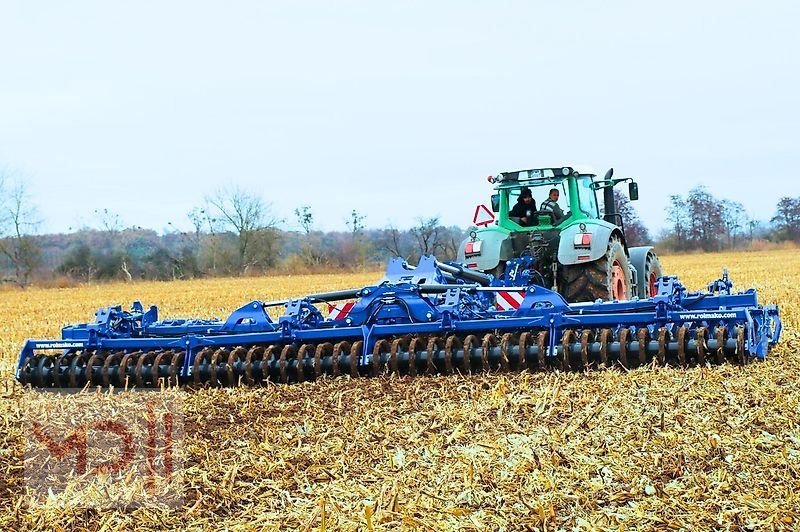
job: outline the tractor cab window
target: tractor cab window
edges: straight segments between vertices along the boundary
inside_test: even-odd
[[[562,210],[564,217],[568,216],[568,212],[570,209],[569,193],[567,180],[562,180],[558,182],[543,183],[542,185],[536,187],[533,191],[534,198],[537,202],[539,209],[543,209],[543,205],[550,197],[550,191],[553,189],[559,190],[559,194],[556,203]],[[554,221],[559,224],[559,219]]]
[[[508,189],[508,202],[509,208],[513,208],[513,207],[518,201],[523,187]],[[537,206],[539,205],[540,201],[538,197],[542,189],[532,186],[526,184],[525,187],[530,188],[534,201]]]
[[[590,176],[584,176],[577,179],[577,184],[580,210],[585,214],[591,218],[599,218],[599,214],[595,191],[591,189],[592,179]]]
[[[535,212],[527,216],[533,216],[533,221],[525,223],[524,226],[533,225],[550,225],[553,223],[559,223],[567,216],[570,207],[569,200],[568,181],[565,179],[552,179],[550,180],[541,180],[531,181],[524,183],[524,187],[531,190],[533,202],[531,205],[534,211],[541,210],[544,202],[548,200],[551,190],[555,189],[559,191],[559,196],[556,201],[564,214],[560,216],[559,220],[554,219],[552,214],[548,212],[536,214]],[[514,218],[519,216],[518,211],[513,211],[518,204],[523,186],[505,189],[505,194],[507,194],[509,214],[513,221],[520,223]]]
[[[566,211],[568,208],[568,196],[567,183],[565,180],[560,182],[546,182],[541,184],[529,183],[524,184],[531,190],[535,202],[537,206],[549,198],[550,190],[554,188],[559,190],[560,195],[558,201],[560,206],[566,201]],[[517,201],[521,192],[521,188],[516,188],[508,190],[508,197],[509,205],[513,206]]]

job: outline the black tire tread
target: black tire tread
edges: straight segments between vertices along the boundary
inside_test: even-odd
[[[616,236],[612,236],[608,244],[606,254],[593,262],[588,263],[565,266],[561,292],[568,302],[577,302],[594,301],[598,299],[609,301],[613,299],[611,284],[611,267],[613,263],[612,257],[616,252],[617,245],[624,251],[621,240]]]

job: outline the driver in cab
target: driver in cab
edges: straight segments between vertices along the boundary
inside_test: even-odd
[[[534,225],[536,222],[536,213],[537,211],[535,202],[533,199],[531,190],[527,187],[523,187],[518,198],[516,203],[509,213],[509,217],[519,219],[519,225],[524,226]]]

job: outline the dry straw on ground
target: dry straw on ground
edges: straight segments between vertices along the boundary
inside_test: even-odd
[[[446,530],[525,529],[649,529],[768,528],[798,529],[800,516],[800,359],[800,296],[795,288],[800,268],[798,251],[679,256],[663,258],[667,272],[677,272],[691,289],[700,289],[727,265],[738,288],[757,287],[761,302],[779,302],[785,327],[782,344],[767,362],[755,365],[684,369],[664,368],[568,374],[544,373],[355,380],[343,379],[261,389],[210,389],[181,395],[185,406],[186,500],[177,510],[140,509],[99,511],[29,505],[22,482],[22,393],[12,382],[11,368],[25,336],[54,336],[64,323],[86,320],[94,307],[139,298],[159,305],[163,315],[221,316],[250,299],[264,299],[370,283],[378,275],[297,277],[98,286],[73,289],[0,292],[2,368],[0,433],[0,528],[95,529],[127,528],[226,527],[231,529],[374,530],[397,528]]]

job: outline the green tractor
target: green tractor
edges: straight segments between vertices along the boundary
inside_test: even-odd
[[[459,248],[458,261],[470,267],[493,275],[506,283],[516,285],[537,284],[557,291],[569,302],[594,301],[598,299],[611,301],[651,297],[656,291],[656,281],[662,274],[661,263],[651,246],[628,248],[621,216],[616,211],[613,187],[622,182],[629,182],[629,199],[638,200],[638,186],[631,178],[613,179],[613,168],[600,180],[593,172],[564,167],[510,171],[488,178],[497,192],[491,196],[492,209],[498,216],[492,225],[488,224],[472,232]],[[597,190],[603,190],[604,213],[600,213],[597,198]],[[525,200],[524,196],[532,196],[533,201]]]

